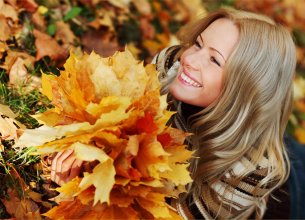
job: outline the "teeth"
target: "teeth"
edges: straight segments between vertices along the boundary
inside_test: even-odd
[[[181,75],[181,77],[186,83],[191,85],[195,87],[203,87],[201,85],[190,78],[185,74],[182,72]]]

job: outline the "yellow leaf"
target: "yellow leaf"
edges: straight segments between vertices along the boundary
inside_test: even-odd
[[[111,189],[112,190],[113,186],[115,183],[115,170],[113,165],[113,161],[109,159],[104,162],[99,164],[94,168],[92,173],[91,174],[87,173],[84,173],[84,177],[81,182],[79,186],[80,188],[80,192],[84,190],[93,185],[95,186],[96,190],[95,189],[94,202],[94,206],[99,200],[101,203],[106,202],[109,204],[109,198]]]
[[[170,169],[167,163],[167,158],[170,154],[167,153],[163,148],[161,144],[154,139],[148,138],[146,138],[140,145],[138,155],[135,159],[135,163],[137,167],[137,169],[141,172],[144,177],[148,177],[151,176],[157,179],[159,179],[159,173],[164,171]]]
[[[189,173],[188,169],[189,164],[171,164],[170,166],[171,170],[168,170],[161,173],[160,176],[164,178],[168,179],[174,182],[174,184],[179,185],[185,185],[191,182],[192,180]]]
[[[120,110],[126,110],[130,104],[131,103],[130,98],[126,97],[109,96],[102,99],[99,104],[93,103],[89,103],[87,106],[86,111],[93,116],[97,118],[106,113],[108,113],[114,110],[122,109]]]
[[[54,201],[58,203],[62,202],[63,201],[70,201],[72,198],[72,201],[74,196],[79,190],[79,184],[81,180],[79,177],[77,177],[75,178],[61,186],[61,187],[55,189],[60,193],[60,194],[54,198]]]
[[[51,80],[52,82],[52,78],[56,77],[51,75],[42,74],[42,82],[41,80],[42,86],[42,90],[43,94],[47,96],[51,101],[53,100],[52,85]]]
[[[146,210],[151,213],[154,217],[155,218],[167,218],[171,217],[168,207],[165,202],[165,197],[163,194],[153,193],[149,193],[145,199],[143,198],[137,198],[137,200],[140,206],[141,206]]]
[[[94,204],[96,204],[99,200],[101,203],[105,202],[109,203],[109,198],[110,192],[115,182],[115,171],[112,159],[100,149],[89,145],[85,145],[80,143],[75,143],[73,146],[77,158],[83,160],[87,161],[91,161],[98,160],[100,163],[94,168],[92,174],[84,173],[84,177],[79,184],[80,192],[84,190],[93,185],[95,186]]]
[[[77,142],[72,145],[77,158],[81,160],[88,161],[92,161],[97,160],[101,163],[103,163],[108,160],[111,160],[111,158],[102,150],[93,146]]]

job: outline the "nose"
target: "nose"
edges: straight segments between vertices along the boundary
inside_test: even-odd
[[[206,55],[204,50],[202,47],[202,49],[195,51],[191,51],[185,54],[182,58],[183,58],[182,61],[185,67],[191,70],[199,70],[202,65],[204,65],[205,59],[204,59]]]

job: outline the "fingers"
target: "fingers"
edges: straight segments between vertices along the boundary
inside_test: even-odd
[[[57,153],[57,154],[52,162],[51,169],[51,180],[58,184],[58,185],[62,185],[68,181],[79,175],[81,166],[82,165],[82,161],[77,159],[76,158],[73,152],[74,151],[70,149],[65,151]]]
[[[83,161],[76,159],[75,159],[71,167],[69,175],[67,179],[67,181],[69,181],[76,177],[77,176],[79,176],[81,171],[81,166],[82,168]]]

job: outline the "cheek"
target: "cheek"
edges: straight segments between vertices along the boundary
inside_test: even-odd
[[[213,74],[215,75],[210,75],[209,78],[206,78],[206,85],[205,83],[206,95],[207,95],[212,99],[216,99],[219,95],[222,89],[223,85],[223,73],[221,72],[217,73]]]

